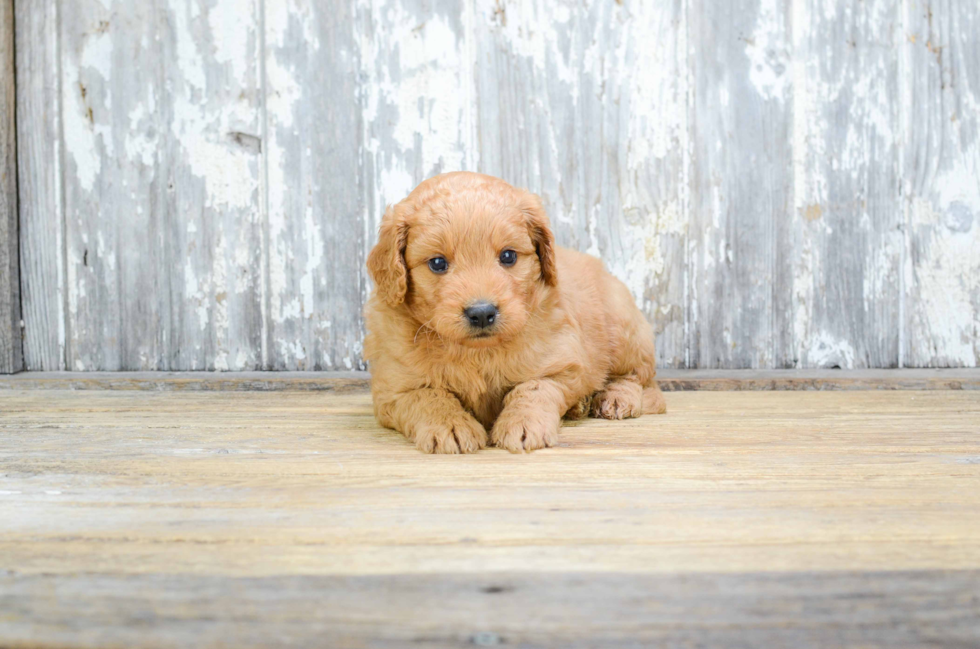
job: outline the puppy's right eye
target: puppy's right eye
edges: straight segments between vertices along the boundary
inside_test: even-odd
[[[430,270],[434,273],[441,274],[445,272],[448,268],[448,264],[447,260],[443,257],[434,257],[428,261],[428,266]]]

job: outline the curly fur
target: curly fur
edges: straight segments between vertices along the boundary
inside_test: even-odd
[[[440,453],[474,452],[490,443],[517,453],[557,444],[562,418],[591,416],[614,419],[666,412],[665,402],[655,380],[655,353],[652,330],[623,284],[607,272],[597,258],[556,246],[547,216],[538,197],[491,176],[462,172],[439,175],[420,184],[405,200],[386,209],[378,240],[366,263],[377,288],[365,308],[368,331],[364,349],[372,371],[372,392],[376,416],[382,425],[400,431],[422,451]],[[462,309],[480,299],[497,304],[499,313],[490,337],[475,338]],[[430,272],[426,262],[439,255],[449,260],[449,271],[440,275]],[[516,250],[519,260],[510,268],[499,264],[498,255],[505,248]]]

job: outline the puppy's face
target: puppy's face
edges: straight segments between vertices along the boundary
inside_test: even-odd
[[[540,277],[540,268],[535,248],[521,213],[516,206],[483,206],[461,201],[456,206],[434,205],[422,210],[416,223],[409,231],[405,255],[412,289],[410,307],[415,317],[443,337],[472,346],[486,346],[512,337],[524,327]]]
[[[487,347],[515,337],[524,327],[544,285],[555,285],[553,239],[539,199],[494,178],[472,174],[447,174],[423,183],[403,202],[389,210],[382,225],[380,240],[368,261],[380,295],[392,306],[404,302],[415,320],[441,337],[470,347]]]

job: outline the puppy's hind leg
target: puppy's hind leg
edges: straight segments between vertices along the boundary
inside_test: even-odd
[[[600,391],[593,396],[591,407],[591,415],[596,418],[613,419],[620,419],[638,417],[644,414],[644,394],[642,386],[635,381],[624,378],[618,378],[612,380]]]
[[[643,393],[643,413],[648,414],[665,414],[667,410],[666,402],[664,396],[656,382],[654,382],[644,388]]]
[[[570,420],[578,420],[583,419],[589,416],[591,410],[592,394],[583,397],[565,413],[564,418]]]

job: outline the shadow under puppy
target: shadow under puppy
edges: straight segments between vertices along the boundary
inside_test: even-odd
[[[655,352],[652,330],[625,287],[594,257],[556,246],[549,221],[538,197],[490,176],[461,172],[438,175],[420,184],[405,200],[386,209],[378,241],[366,263],[377,288],[366,306],[367,336],[364,349],[371,368],[374,409],[380,424],[404,433],[422,451],[434,453],[474,452],[490,443],[517,453],[557,444],[562,417],[580,418],[590,414],[612,420],[667,411],[655,378]]]

